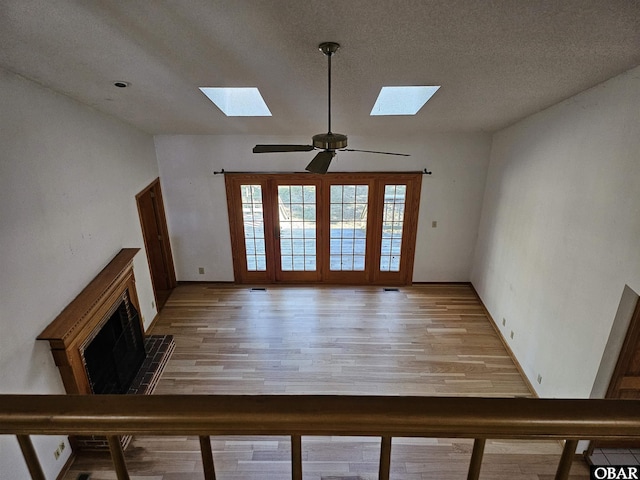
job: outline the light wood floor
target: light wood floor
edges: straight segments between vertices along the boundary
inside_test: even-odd
[[[248,287],[208,285],[179,285],[167,302],[152,333],[174,335],[177,346],[156,390],[157,394],[319,394],[462,396],[530,396],[529,390],[485,314],[471,287],[464,285],[431,285],[400,288],[398,292],[386,292],[380,287],[270,287],[265,291],[253,291]],[[217,479],[283,479],[290,478],[290,447],[288,438],[265,438],[217,437],[212,439]],[[304,480],[378,478],[379,438],[328,438],[303,437]],[[394,439],[392,451],[392,479],[409,480],[466,478],[472,441],[441,439]],[[202,479],[198,438],[136,437],[125,453],[132,479],[167,480]],[[558,442],[511,442],[495,440],[487,444],[481,479],[552,479],[561,451]],[[108,455],[80,454],[64,479],[75,479],[80,472],[92,472],[92,480],[115,479]],[[581,462],[573,462],[572,479],[589,478],[588,468]]]

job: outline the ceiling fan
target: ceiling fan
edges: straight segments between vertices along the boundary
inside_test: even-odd
[[[411,156],[406,154],[365,150],[347,149],[347,136],[339,133],[333,133],[331,130],[331,58],[336,53],[340,46],[337,42],[324,42],[319,45],[319,49],[328,59],[328,132],[314,135],[312,138],[312,145],[278,144],[256,145],[253,149],[253,153],[272,153],[295,152],[304,152],[318,149],[322,150],[315,156],[305,169],[310,172],[323,174],[327,172],[330,164],[337,151],[350,151],[390,155],[407,156]]]

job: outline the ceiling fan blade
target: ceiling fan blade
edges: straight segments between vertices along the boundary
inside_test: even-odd
[[[272,144],[268,145],[256,145],[253,149],[253,153],[271,153],[294,152],[301,152],[312,151],[315,147],[311,145],[304,145],[282,144]]]
[[[326,173],[333,158],[336,154],[335,151],[329,150],[325,150],[318,153],[305,169],[310,172],[320,174],[324,174]]]
[[[412,156],[409,154],[398,153],[388,152],[374,151],[368,150],[350,149],[344,148],[346,149],[342,149],[339,151],[345,151],[358,152],[371,153],[388,155],[403,156]]]

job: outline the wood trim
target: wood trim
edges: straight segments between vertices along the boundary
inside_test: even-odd
[[[540,398],[524,371],[520,363],[507,342],[497,324],[489,312],[474,286],[470,281],[467,285],[470,285],[483,308],[485,314],[489,320],[491,325],[501,341],[511,359],[514,363],[523,380],[531,394],[535,398]]]
[[[36,339],[49,341],[55,362],[59,369],[67,394],[92,394],[82,357],[82,347],[86,340],[96,333],[101,324],[107,320],[106,315],[127,289],[129,293],[129,300],[140,313],[133,270],[133,258],[140,249],[136,248],[127,248],[121,250],[114,258],[89,284],[45,329]],[[143,316],[139,315],[140,326],[144,333]]]
[[[361,285],[366,284],[389,285],[411,285],[416,248],[417,230],[422,182],[422,172],[370,172],[364,173],[334,173],[321,176],[295,173],[286,174],[268,173],[225,173],[225,183],[233,260],[234,278],[237,283],[316,283]],[[273,198],[276,184],[316,184],[318,197],[317,224],[328,224],[329,198],[328,186],[332,184],[369,185],[370,194],[367,235],[372,243],[368,245],[365,271],[330,271],[330,260],[328,255],[318,255],[317,270],[313,272],[296,272],[295,277],[288,272],[281,272],[272,259],[278,259],[278,241],[269,233],[275,230],[277,220],[268,215],[263,215],[267,256],[267,268],[265,272],[247,272],[243,221],[239,195],[241,184],[260,184],[264,192],[262,201],[266,211],[270,211],[272,204],[277,200]],[[380,240],[375,241],[382,229],[381,222],[385,184],[406,184],[408,188],[405,209],[400,272],[380,272],[377,264],[380,260]],[[317,239],[317,248],[326,254],[329,250],[329,237],[319,227]]]
[[[429,437],[439,438],[564,439],[598,438],[607,439],[628,439],[640,437],[640,400],[436,397],[296,395],[1,395],[0,400],[0,434],[29,435],[73,434],[78,435],[275,435]]]
[[[145,252],[153,283],[153,274],[147,236],[145,232],[143,217],[140,204],[140,198],[151,191],[155,198],[156,214],[156,223],[160,231],[160,238],[162,249],[162,255],[167,272],[169,287],[171,290],[177,286],[177,282],[174,263],[167,224],[161,185],[159,176],[135,196],[139,219],[141,227],[143,240],[145,247]],[[159,311],[158,298],[155,284],[153,287],[154,298]]]
[[[404,174],[393,177],[397,182],[407,184],[407,196],[405,200],[405,214],[401,252],[401,265],[400,272],[380,272],[377,268],[373,280],[373,284],[384,285],[412,285],[414,263],[416,250],[417,228],[418,223],[422,181],[422,174]],[[380,202],[384,197],[383,182],[379,182]],[[382,212],[380,212],[380,230],[382,227]],[[376,248],[378,254],[380,245],[377,245]],[[379,255],[375,258],[379,261]],[[385,181],[384,184],[391,183]]]
[[[159,320],[160,318],[160,317],[159,313],[156,313],[156,314],[146,330],[144,330],[145,333],[148,332],[152,331],[155,326]]]
[[[638,300],[627,331],[620,353],[605,396],[605,398],[617,398],[617,392],[623,385],[625,373],[638,345],[640,345],[640,300]]]
[[[236,191],[237,189],[234,175],[224,174],[227,203],[227,206],[230,235],[230,240],[233,260],[234,278],[235,282],[242,283],[242,278],[243,270],[240,265],[244,256],[244,248],[242,244],[242,239],[239,234],[242,223],[238,221],[239,212],[236,212],[234,208],[238,201]]]
[[[316,244],[316,271],[284,271],[278,263],[281,257],[281,239],[278,235],[279,223],[278,214],[279,210],[278,187],[282,185],[303,186],[314,186],[316,191],[316,224],[320,225],[323,220],[324,209],[317,207],[324,195],[323,190],[324,184],[317,175],[287,175],[286,178],[279,178],[275,176],[269,180],[266,196],[269,207],[265,208],[265,212],[272,212],[273,216],[265,215],[265,228],[273,232],[272,241],[270,245],[274,261],[274,280],[278,283],[317,283],[322,279],[323,266],[317,261],[320,257],[318,256],[323,240],[321,229],[317,229]]]
[[[227,204],[235,283],[270,283],[274,281],[275,271],[267,257],[267,271],[247,271],[246,250],[244,236],[244,228],[243,213],[241,208],[234,208],[242,203],[240,196],[240,187],[242,183],[247,183],[261,186],[262,192],[262,201],[263,207],[269,199],[264,197],[267,190],[267,179],[257,175],[225,174],[225,185],[227,197]],[[265,249],[273,250],[273,242],[270,234],[274,229],[268,216],[264,216]]]
[[[132,268],[132,261],[139,248],[125,248],[120,251],[110,262],[81,292],[42,332],[36,339],[57,341],[56,346],[68,346],[75,338],[81,329],[85,327],[90,318],[100,306],[105,296],[112,295],[119,284],[123,282]]]
[[[16,435],[18,443],[32,480],[47,480],[40,464],[30,436],[26,435]]]
[[[158,212],[161,217],[159,223],[162,230],[162,235],[164,247],[163,251],[167,265],[170,283],[171,288],[175,288],[177,284],[175,269],[170,242],[170,238],[166,218],[166,213],[164,205],[163,195],[160,180],[161,179],[157,178],[155,191],[157,202]]]
[[[75,452],[72,452],[56,477],[56,480],[63,480],[67,472],[68,472],[72,465],[75,460],[76,455]]]
[[[351,174],[337,175],[326,175],[322,177],[324,190],[324,194],[321,198],[322,202],[320,210],[321,215],[317,223],[329,228],[319,228],[319,233],[323,235],[324,241],[322,245],[322,263],[323,273],[321,280],[324,284],[359,285],[372,283],[372,269],[374,248],[368,248],[366,252],[364,271],[330,270],[330,246],[331,238],[330,234],[331,208],[331,185],[366,185],[368,189],[368,203],[367,226],[367,245],[370,246],[370,239],[375,239],[378,223],[379,210],[376,204],[376,192],[377,184],[375,179],[362,174]]]
[[[638,381],[638,377],[627,377],[626,374],[633,357],[635,353],[635,349],[640,345],[640,300],[638,300],[629,324],[621,350],[605,396],[606,399],[620,399],[620,390],[640,390],[640,385]],[[628,441],[618,441],[613,442],[599,441],[591,441],[589,448],[589,453],[592,453],[595,448],[638,448],[640,445],[640,440]]]

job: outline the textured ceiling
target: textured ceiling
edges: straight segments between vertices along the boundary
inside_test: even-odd
[[[374,135],[439,131],[494,131],[640,64],[640,0],[483,0],[399,0],[395,1],[271,0],[137,0],[121,1],[61,0],[0,0],[0,65],[152,133],[307,135],[326,131],[326,59],[316,48],[321,41],[337,41],[343,46],[333,60],[333,130],[349,134]],[[258,86],[274,116],[267,118],[227,118],[198,90],[199,86]],[[415,117],[369,117],[369,113],[382,85],[423,85],[443,86]],[[117,79],[132,83],[128,89],[118,89],[112,85]]]

